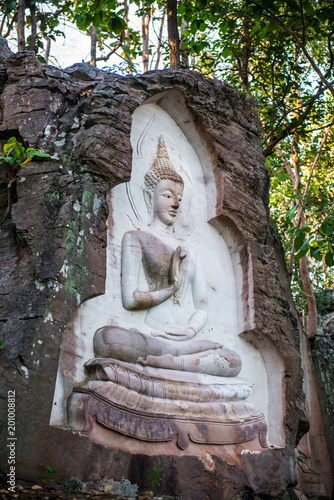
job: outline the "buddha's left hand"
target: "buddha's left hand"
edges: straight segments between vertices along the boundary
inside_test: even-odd
[[[193,338],[196,334],[195,330],[193,328],[189,329],[182,329],[171,327],[163,333],[157,332],[152,332],[152,335],[156,337],[160,337],[165,338],[170,340],[179,341],[189,340]]]

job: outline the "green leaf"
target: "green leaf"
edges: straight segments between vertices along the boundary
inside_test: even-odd
[[[325,261],[327,266],[330,267],[333,265],[334,265],[334,254],[330,251],[328,251],[325,256]]]
[[[86,15],[83,19],[82,23],[81,24],[81,29],[85,30],[88,29],[91,25],[93,21],[93,19],[91,15],[90,14],[86,14]]]
[[[12,148],[18,156],[24,151],[24,147],[19,143],[15,137],[11,137],[4,146],[4,152],[5,152],[10,148],[8,147],[12,146]]]
[[[17,2],[14,0],[6,0],[5,3],[6,7],[8,11],[9,12],[15,9],[16,5]]]
[[[12,144],[8,144],[8,141],[5,145],[4,143],[3,149],[5,154],[7,153],[11,153],[9,152],[13,151],[14,147]]]
[[[93,20],[93,25],[96,26],[100,26],[102,24],[103,20],[103,14],[102,12],[98,12],[94,15]]]
[[[49,154],[36,150],[29,153],[30,154],[25,154],[25,157],[29,157],[33,158],[34,157],[49,158],[50,156]]]
[[[109,30],[116,34],[120,34],[126,27],[126,25],[123,19],[122,20],[119,16],[115,16],[110,19],[108,23]]]
[[[295,259],[298,260],[304,256],[306,255],[310,248],[310,242],[313,240],[314,236],[315,235],[311,235],[301,246],[299,252],[295,255]]]
[[[193,20],[195,21],[192,21],[190,28],[191,33],[194,34],[196,33],[198,28],[197,25],[197,19]]]
[[[295,260],[297,261],[299,260],[307,254],[308,250],[308,244],[305,248],[304,246],[305,245],[303,245],[299,252],[295,255]]]
[[[321,250],[318,246],[314,247],[310,247],[310,251],[311,257],[318,261],[319,263],[322,259],[322,255]]]
[[[301,248],[304,242],[305,238],[305,232],[301,232],[297,235],[296,236],[294,242],[294,247],[296,252]]]
[[[84,20],[84,19],[83,15],[79,14],[77,14],[74,16],[74,20],[76,24],[80,27],[82,24]]]
[[[230,56],[231,52],[230,48],[229,47],[225,47],[222,52],[222,55],[224,59],[225,59]]]
[[[285,216],[288,220],[292,221],[292,220],[295,216],[298,209],[300,205],[298,204],[297,204],[287,212],[286,212]]]
[[[333,225],[328,222],[324,222],[326,223],[322,224],[320,228],[319,227],[320,232],[321,232],[327,235],[333,235]]]
[[[220,32],[224,35],[225,35],[228,29],[228,23],[225,23],[224,25],[220,27]]]
[[[10,165],[13,166],[14,164],[15,162],[16,164],[16,158],[12,157],[9,156],[9,157],[3,159],[3,161],[4,161]]]

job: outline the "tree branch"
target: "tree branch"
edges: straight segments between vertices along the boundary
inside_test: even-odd
[[[301,19],[302,23],[302,42],[305,46],[306,36],[306,32],[304,16],[303,11],[303,0],[299,0],[300,10]]]
[[[180,69],[180,57],[179,36],[177,22],[177,0],[167,0],[167,9],[168,29],[169,47],[169,51],[170,65],[172,69]]]
[[[91,29],[90,37],[91,39],[91,48],[90,63],[91,65],[96,67],[96,55],[97,35],[97,27],[92,24]]]
[[[17,25],[18,47],[18,51],[20,52],[25,50],[25,0],[18,0],[17,21]]]
[[[115,47],[105,56],[98,57],[97,56],[96,61],[107,61],[111,56],[112,55],[121,47],[121,43],[117,43]]]
[[[4,15],[3,15],[0,27],[0,36],[2,36],[2,33],[6,19],[8,16],[7,11],[5,11]]]
[[[315,169],[317,165],[319,160],[325,143],[331,128],[332,127],[328,127],[325,132],[324,137],[323,135],[322,141],[317,154],[311,167],[310,173],[308,177],[303,196],[300,201],[302,211],[304,209],[306,197],[309,191],[311,180]],[[297,228],[300,228],[302,223],[302,214],[301,212],[298,219]]]
[[[307,332],[308,337],[314,338],[316,336],[318,327],[316,302],[312,286],[309,275],[307,264],[307,256],[303,256],[299,261],[299,267],[302,284],[303,289],[306,295],[307,304],[308,308],[309,321],[308,325]]]
[[[50,52],[51,43],[51,39],[43,33],[40,27],[41,26],[38,26],[38,30],[41,35],[46,41],[46,47],[45,51],[44,58],[46,62],[46,64],[48,63]]]
[[[285,168],[289,175],[292,182],[293,186],[295,185],[295,175],[290,164],[286,159],[284,156],[284,154],[278,145],[276,148],[276,150]]]
[[[161,55],[162,38],[163,30],[164,23],[167,6],[167,4],[165,4],[163,9],[161,21],[160,26],[159,34],[158,39],[157,58],[155,66],[156,71],[158,69]]]
[[[270,18],[287,33],[293,38],[302,51],[314,70],[316,72],[323,83],[328,89],[334,97],[334,87],[326,78],[322,73],[320,69],[317,65],[314,60],[306,49],[305,44],[300,41],[297,35],[293,30],[289,28],[268,8],[264,6],[255,0],[249,0],[249,2],[255,4],[266,12],[267,12]]]
[[[30,7],[30,11],[31,29],[31,37],[29,45],[29,50],[33,51],[35,50],[36,38],[37,27],[36,14],[36,6],[34,2]]]
[[[151,15],[150,11],[147,11],[143,13],[142,18],[142,54],[143,70],[144,72],[148,71],[149,63],[149,24],[151,16]],[[143,9],[145,6],[143,2],[143,4]]]
[[[275,136],[274,134],[277,126],[274,131],[273,134],[269,134],[269,143],[264,152],[264,156],[266,157],[273,153],[275,146],[283,139],[289,135],[296,126],[294,127],[289,123],[285,128],[279,135]],[[324,87],[320,86],[316,94],[312,98],[307,105],[300,117],[299,123],[303,123],[306,118],[311,110],[315,102],[318,98],[324,91]]]

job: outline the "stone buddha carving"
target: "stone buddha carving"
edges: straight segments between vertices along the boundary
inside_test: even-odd
[[[152,330],[150,336],[133,329],[129,330],[114,326],[107,326],[96,331],[94,342],[94,351],[97,356],[162,368],[188,371],[220,376],[237,376],[241,369],[241,361],[239,355],[218,343],[207,340],[192,340],[203,327],[207,319],[207,296],[206,283],[199,257],[194,250],[175,237],[174,226],[181,208],[184,184],[182,178],[175,170],[169,159],[165,144],[161,139],[157,156],[151,169],[146,172],[144,196],[152,220],[147,229],[130,231],[124,235],[122,243],[122,256],[121,287],[123,306],[128,310],[147,309],[145,322]],[[185,302],[188,288],[191,289],[194,311],[189,318],[186,313]],[[140,270],[144,271],[148,287],[147,292],[138,288]]]
[[[69,404],[69,423],[75,428],[89,435],[94,421],[106,428],[145,441],[170,441],[177,436],[178,447],[185,449],[190,441],[197,443],[222,444],[250,441],[259,437],[261,445],[266,446],[266,426],[263,413],[246,400],[251,392],[251,384],[237,377],[241,369],[241,361],[238,354],[219,343],[207,339],[195,340],[207,320],[208,310],[207,287],[201,261],[194,248],[178,238],[174,229],[182,204],[184,182],[171,163],[164,140],[160,139],[156,157],[144,180],[144,196],[149,215],[149,224],[144,229],[128,231],[124,234],[121,252],[121,290],[123,307],[129,311],[145,310],[146,332],[120,325],[107,325],[97,330],[94,336],[94,352],[96,357],[84,365],[89,380],[74,389]]]

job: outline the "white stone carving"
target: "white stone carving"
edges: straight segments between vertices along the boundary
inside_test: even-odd
[[[80,418],[74,410],[67,417],[66,406],[74,387],[90,378],[82,392],[72,395],[72,402],[87,406],[85,397],[94,391],[104,393],[105,402],[113,402],[115,386],[129,391],[129,398],[139,393],[144,397],[162,399],[165,403],[164,410],[153,410],[153,415],[167,414],[180,391],[183,395],[178,404],[189,403],[194,399],[210,406],[213,420],[217,420],[219,412],[227,415],[240,412],[240,421],[264,418],[256,407],[262,410],[267,419],[269,415],[268,368],[271,359],[280,378],[282,372],[278,358],[269,346],[265,346],[265,355],[238,335],[252,326],[252,292],[251,259],[245,279],[240,256],[242,252],[248,252],[247,246],[238,246],[228,228],[216,220],[216,186],[212,163],[204,142],[193,128],[187,137],[168,113],[155,103],[149,103],[138,107],[133,116],[132,140],[133,150],[133,173],[129,184],[117,186],[110,194],[111,211],[108,222],[107,277],[105,294],[86,301],[76,310],[64,336],[50,424],[62,427],[73,426]],[[190,373],[191,362],[201,363],[201,355],[208,352],[207,348],[197,350],[197,355],[190,359],[188,367],[175,365],[178,361],[174,351],[173,359],[166,354],[164,361],[151,351],[130,361],[125,358],[117,361],[114,351],[108,351],[105,342],[98,346],[98,334],[95,340],[95,354],[93,349],[95,332],[106,326],[114,328],[108,331],[115,333],[117,329],[135,330],[157,341],[163,340],[181,351],[184,344],[183,356],[192,355],[187,344],[200,343],[205,347],[209,347],[210,357],[204,356],[202,373]],[[146,245],[141,237],[146,232],[146,241],[155,238],[161,242],[154,245],[169,248],[169,262],[174,254],[174,274],[162,288],[169,297],[152,307],[138,307],[134,304],[137,292],[149,292],[154,283],[149,283],[135,246]],[[170,161],[184,182],[183,194],[171,183],[160,184],[161,191],[149,193],[144,184],[145,173],[156,158],[161,135],[163,136]],[[221,376],[223,365],[216,371],[212,368],[214,356],[222,364],[224,356],[218,356],[222,345],[241,356],[242,364],[241,379],[235,377],[241,367],[230,377]],[[284,441],[281,414],[273,408],[269,422],[271,442],[281,446]],[[182,194],[182,206],[165,210],[163,204],[154,204],[154,196],[165,196],[167,190],[175,198]],[[249,281],[248,295],[240,297],[244,279]],[[105,427],[113,428],[108,419],[104,413]],[[128,344],[124,348],[133,353],[132,345]],[[206,442],[197,437],[193,442]],[[79,430],[87,429],[84,422]],[[184,253],[188,256],[187,264],[183,257]],[[160,254],[168,254],[163,247]],[[117,407],[118,415],[124,408]]]

